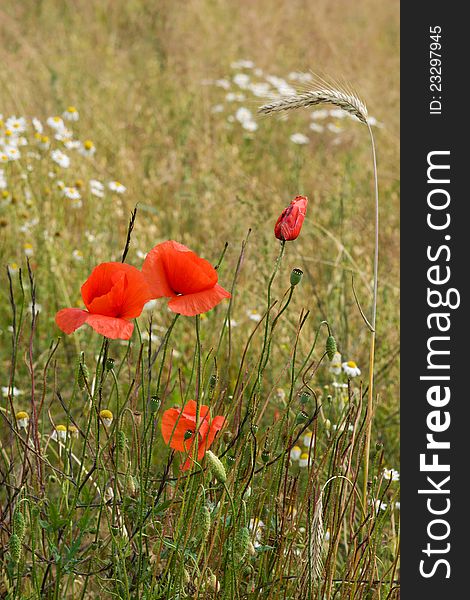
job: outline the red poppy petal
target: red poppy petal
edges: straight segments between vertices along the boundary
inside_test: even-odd
[[[172,290],[168,281],[164,265],[164,258],[165,250],[170,242],[165,242],[156,246],[147,254],[142,267],[142,272],[146,280],[153,298],[167,297],[171,297],[175,295],[174,291]]]
[[[217,283],[213,288],[196,293],[179,296],[173,298],[169,301],[168,306],[173,312],[187,316],[194,316],[198,314],[205,313],[213,308],[225,298],[230,298],[231,294],[219,285]]]
[[[138,317],[141,313],[145,304],[153,297],[151,293],[148,285],[142,272],[135,268],[131,268],[133,270],[126,273],[127,281],[127,285],[126,294],[122,304],[120,317],[130,319]]]
[[[100,334],[111,339],[122,339],[126,340],[130,339],[133,331],[134,325],[133,323],[124,319],[96,314],[88,314],[86,321],[92,328]]]
[[[85,323],[89,314],[88,312],[77,308],[67,308],[61,310],[56,314],[55,319],[56,323],[63,332],[67,334],[70,334]]]
[[[187,445],[191,440],[185,440],[185,435],[187,431],[194,431],[194,423],[185,418],[181,413],[181,409],[168,409],[163,413],[161,425],[162,433],[165,443],[170,445],[173,449],[180,451],[187,451]]]
[[[209,432],[206,441],[206,450],[209,449],[212,444],[217,433],[225,426],[226,420],[223,416],[215,416],[211,423]]]

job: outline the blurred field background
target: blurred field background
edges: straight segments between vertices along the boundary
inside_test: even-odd
[[[3,202],[0,217],[0,253],[3,272],[0,290],[0,384],[7,387],[11,358],[9,325],[11,316],[5,265],[15,263],[25,269],[24,244],[33,245],[32,264],[40,309],[37,330],[37,365],[41,365],[50,343],[60,334],[53,321],[57,309],[80,304],[79,288],[95,263],[120,259],[131,209],[139,205],[128,261],[139,268],[144,254],[158,242],[175,238],[215,264],[229,243],[219,275],[220,283],[229,289],[244,238],[251,229],[233,303],[232,356],[240,355],[254,322],[250,317],[265,310],[266,284],[278,251],[272,230],[279,213],[298,193],[310,197],[307,216],[300,238],[287,245],[282,271],[274,285],[278,298],[286,291],[292,267],[304,269],[304,280],[295,295],[272,358],[281,366],[286,362],[301,308],[310,309],[309,334],[300,344],[307,350],[321,320],[328,319],[344,360],[354,360],[366,375],[368,356],[368,333],[353,297],[351,273],[364,311],[370,311],[373,249],[373,213],[370,147],[366,128],[350,119],[329,119],[333,126],[321,133],[309,129],[311,110],[290,113],[288,119],[256,117],[257,131],[246,131],[237,120],[228,119],[242,105],[254,113],[265,100],[248,95],[245,101],[227,102],[227,91],[239,92],[232,78],[238,72],[251,72],[230,66],[238,60],[252,60],[256,68],[296,85],[288,73],[315,71],[350,83],[379,123],[374,129],[378,151],[381,220],[376,379],[377,409],[371,441],[383,443],[385,466],[397,467],[399,459],[399,313],[399,4],[395,1],[265,0],[109,1],[5,0],[0,7],[0,114],[39,118],[42,122],[74,105],[81,118],[70,126],[80,140],[90,139],[97,148],[93,159],[75,158],[67,171],[43,164],[26,177],[33,190],[26,198],[20,179],[16,177],[11,202]],[[83,207],[72,211],[47,174],[51,170],[69,186],[95,179],[102,181],[119,180],[127,189],[124,194],[106,193],[103,199],[83,193]],[[58,382],[66,381],[75,365],[77,349],[99,352],[99,337],[85,329],[65,340],[58,356]],[[172,339],[181,370],[193,351],[192,327],[184,324]],[[203,321],[203,342],[206,349],[217,343],[220,314],[213,310]],[[320,368],[313,385],[321,398],[332,379],[327,368]],[[19,359],[15,384],[22,391],[30,385],[26,362]],[[163,304],[153,315],[156,325],[166,326],[170,319]],[[292,143],[290,135],[301,131],[310,138],[307,144]],[[46,402],[53,417],[62,409],[49,393]],[[211,83],[222,79],[230,80],[229,91]],[[273,370],[266,375],[274,389],[279,386]]]

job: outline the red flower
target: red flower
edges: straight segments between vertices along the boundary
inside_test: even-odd
[[[195,432],[198,431],[198,447],[197,460],[201,461],[205,453],[211,446],[217,433],[221,430],[225,423],[225,418],[222,416],[216,416],[211,421],[209,413],[209,407],[205,405],[200,405],[199,418],[199,425],[197,428],[196,419],[196,402],[190,399],[182,409],[172,408],[167,410],[163,413],[161,427],[164,440],[167,445],[176,450],[190,454],[181,469],[186,470],[190,468],[192,457],[192,453],[195,440]]]
[[[87,310],[75,308],[68,308],[60,310],[56,315],[55,320],[60,329],[68,335],[86,323],[103,336],[114,339],[129,339],[132,334],[134,325],[130,320],[140,315],[144,305],[151,297],[146,281],[141,272],[135,267],[121,263],[110,262],[101,264],[94,268],[90,276],[81,288],[82,298]]]
[[[276,238],[283,241],[289,241],[294,240],[298,237],[304,221],[308,201],[307,197],[301,196],[297,196],[281,214],[276,223],[274,230]]]
[[[188,316],[194,316],[208,311],[230,295],[224,288],[217,284],[218,278],[217,272],[208,261],[199,257],[185,246],[174,241],[166,241],[154,247],[148,254],[143,264],[142,271],[148,283],[153,298],[166,297],[170,298],[168,305],[173,312]]]

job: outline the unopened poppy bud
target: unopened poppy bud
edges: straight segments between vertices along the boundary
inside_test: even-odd
[[[111,371],[114,367],[115,361],[113,358],[109,357],[108,357],[105,363],[105,368],[107,371]]]
[[[337,352],[337,346],[335,338],[331,335],[329,335],[326,342],[326,352],[328,357],[331,362]]]
[[[295,423],[296,425],[303,424],[307,422],[309,417],[308,417],[307,413],[302,410],[296,415]]]
[[[305,196],[298,196],[293,200],[292,200],[289,206],[283,210],[275,225],[274,231],[276,238],[282,241],[288,241],[295,240],[298,236],[302,227],[306,212],[308,200]]]
[[[202,542],[205,542],[209,534],[210,529],[211,525],[211,519],[210,512],[207,506],[203,505],[198,515],[197,524],[200,535]]]
[[[108,427],[110,426],[113,420],[113,414],[110,410],[106,409],[102,409],[99,414],[102,421],[105,426]]]
[[[19,509],[16,509],[14,513],[13,520],[13,531],[18,537],[22,541],[25,535],[26,525],[24,517],[22,513]]]
[[[290,283],[292,287],[298,285],[301,281],[303,275],[303,271],[302,270],[298,268],[294,268],[291,273],[290,278]]]
[[[245,556],[247,552],[250,541],[250,536],[249,531],[247,527],[242,527],[237,533],[234,540],[234,559],[237,561],[241,561]]]
[[[206,454],[207,459],[209,468],[213,476],[221,483],[225,483],[227,479],[225,468],[223,464],[220,460],[212,451],[208,450]]]
[[[11,558],[14,563],[18,563],[21,557],[21,541],[19,537],[16,533],[13,533],[10,538],[9,543],[9,551]]]
[[[116,441],[117,447],[120,453],[122,453],[125,451],[127,443],[127,438],[125,434],[121,429],[117,433],[117,437]]]
[[[82,352],[79,358],[77,368],[77,384],[80,390],[83,391],[86,389],[87,383],[89,376],[89,372],[87,367],[84,361],[84,353]]]

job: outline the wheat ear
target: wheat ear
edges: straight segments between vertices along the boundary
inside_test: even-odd
[[[258,113],[267,115],[276,112],[285,111],[300,108],[314,106],[320,104],[331,104],[336,106],[358,118],[362,123],[367,124],[368,113],[367,108],[363,101],[354,93],[348,93],[340,89],[325,87],[308,91],[285,97],[262,106],[258,109]]]

